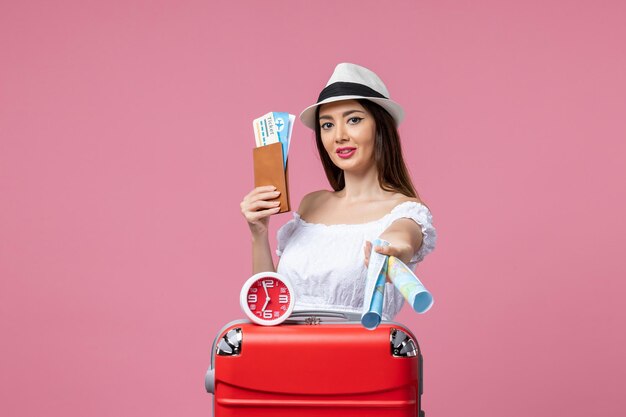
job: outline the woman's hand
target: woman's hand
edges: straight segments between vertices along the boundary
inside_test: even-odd
[[[416,222],[411,219],[406,218],[402,218],[395,221],[380,235],[380,239],[390,242],[390,246],[376,246],[375,251],[384,255],[394,256],[406,264],[409,263],[414,254],[418,251],[421,246],[423,238],[421,228]],[[370,254],[372,246],[371,242],[366,241],[364,248],[365,252],[365,265],[368,266]]]
[[[373,249],[378,253],[389,256],[393,256],[401,260],[408,257],[410,259],[412,249],[410,245],[389,245],[387,246],[377,246]],[[370,241],[366,241],[364,247],[365,266],[368,267],[369,265],[369,260],[372,248],[372,244]]]
[[[373,249],[378,253],[389,256],[393,256],[399,259],[406,264],[410,261],[416,250],[408,239],[402,239],[402,235],[390,228],[381,236],[381,238],[391,243],[387,246],[377,246]],[[372,251],[372,242],[366,240],[363,249],[365,252],[365,267],[368,268],[370,261],[370,254]],[[421,231],[420,233],[419,244],[421,244]],[[391,282],[388,276],[387,278],[387,282]]]
[[[278,197],[281,193],[273,186],[261,186],[254,189],[248,194],[244,198],[240,205],[241,211],[247,222],[253,235],[257,235],[266,234],[268,230],[269,216],[276,213],[280,210],[280,205],[279,201],[268,201]]]
[[[390,246],[377,246],[373,249],[377,252],[385,255],[396,256],[396,252],[394,247]],[[367,269],[369,266],[369,260],[372,249],[372,243],[369,241],[365,241],[364,249],[365,265]],[[391,282],[387,276],[386,281]]]

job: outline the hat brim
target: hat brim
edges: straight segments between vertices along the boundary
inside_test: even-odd
[[[315,119],[316,108],[321,105],[337,101],[363,99],[374,102],[384,108],[393,118],[397,127],[404,118],[404,110],[398,103],[386,98],[368,97],[353,95],[347,95],[345,96],[338,96],[330,97],[320,102],[314,104],[304,109],[299,116],[304,125],[314,130],[317,122]]]

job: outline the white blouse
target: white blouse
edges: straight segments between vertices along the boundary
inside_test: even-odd
[[[427,207],[417,202],[405,202],[398,205],[389,213],[379,220],[361,224],[345,224],[329,225],[308,223],[301,218],[297,212],[292,213],[294,217],[277,231],[278,248],[276,252],[280,259],[277,272],[289,278],[293,285],[296,293],[296,302],[295,311],[308,310],[338,311],[361,314],[364,294],[366,272],[363,248],[366,240],[371,241],[377,238],[396,220],[402,218],[410,218],[421,226],[423,237],[422,245],[408,264],[411,269],[435,248],[436,232],[432,224],[432,216]],[[386,283],[384,297],[383,320],[392,320],[400,310],[403,304],[403,297],[391,283]]]

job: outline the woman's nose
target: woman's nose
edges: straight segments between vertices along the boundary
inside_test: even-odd
[[[348,140],[348,137],[346,129],[340,125],[336,127],[335,132],[335,141],[338,142],[342,142]]]

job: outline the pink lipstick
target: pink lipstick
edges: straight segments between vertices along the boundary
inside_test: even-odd
[[[336,152],[339,157],[343,159],[347,159],[354,155],[356,151],[356,148],[352,147],[340,147],[342,148],[337,148]]]

